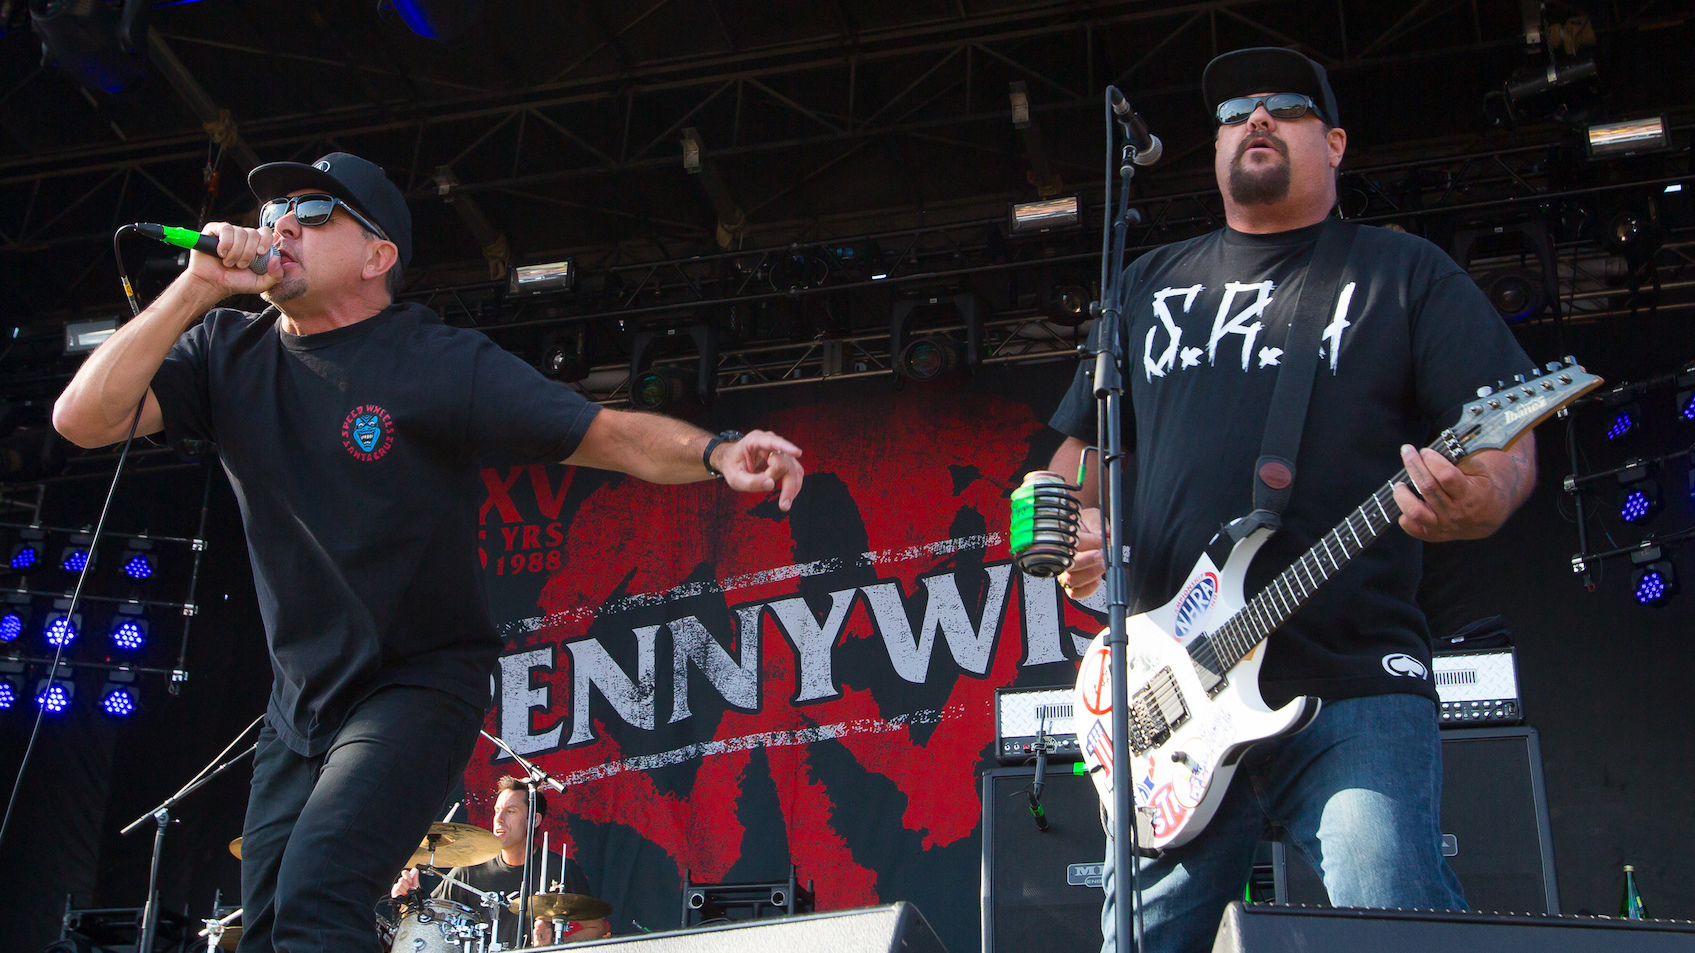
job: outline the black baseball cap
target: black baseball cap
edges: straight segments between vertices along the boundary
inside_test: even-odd
[[[386,176],[382,168],[360,157],[339,152],[326,155],[311,164],[292,162],[272,162],[255,167],[248,176],[249,186],[261,203],[304,189],[318,190],[342,199],[372,220],[397,247],[401,268],[408,266],[412,251],[411,216],[403,194]]]
[[[1201,89],[1210,113],[1227,100],[1257,92],[1294,92],[1308,95],[1322,112],[1322,118],[1333,126],[1339,125],[1335,98],[1324,67],[1293,49],[1274,47],[1257,47],[1233,51],[1214,58],[1204,69]]]

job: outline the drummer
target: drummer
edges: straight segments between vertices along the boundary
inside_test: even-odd
[[[453,868],[431,895],[479,907],[476,895],[453,887],[455,881],[485,892],[497,891],[506,902],[519,897],[527,848],[528,819],[527,814],[528,791],[524,780],[505,776],[498,782],[492,830],[502,847],[501,853],[484,864]],[[600,938],[611,934],[608,920],[604,917],[597,920],[567,924],[563,936],[555,938],[552,920],[535,919],[530,939],[533,945],[576,942]],[[545,865],[550,887],[558,883],[558,890],[538,888],[531,893],[559,892],[586,895],[593,894],[585,873],[575,860],[550,852]],[[397,898],[420,888],[418,870],[407,868],[391,888],[391,895]],[[510,946],[518,916],[502,904],[496,938]],[[531,883],[539,885],[543,865],[539,857],[532,864]],[[546,817],[546,800],[541,792],[536,793],[537,817]]]

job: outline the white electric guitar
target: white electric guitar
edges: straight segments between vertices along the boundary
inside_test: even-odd
[[[1228,528],[1213,539],[1171,602],[1127,620],[1131,760],[1127,775],[1134,787],[1139,848],[1157,850],[1184,844],[1200,833],[1224,796],[1240,758],[1254,743],[1300,731],[1319,713],[1319,699],[1302,696],[1273,711],[1261,698],[1258,681],[1264,640],[1321,586],[1395,523],[1399,514],[1392,487],[1409,479],[1404,469],[1250,600],[1244,598],[1243,579],[1252,560],[1274,531],[1260,526],[1233,545]],[[1480,450],[1499,450],[1602,382],[1568,359],[1525,381],[1479,390],[1479,399],[1463,406],[1459,421],[1441,434],[1432,447],[1453,463]],[[1075,689],[1075,731],[1099,794],[1110,815],[1113,809],[1113,787],[1122,766],[1113,765],[1110,662],[1105,630],[1088,646]]]

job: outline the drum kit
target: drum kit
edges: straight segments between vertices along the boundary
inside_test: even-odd
[[[521,899],[505,900],[498,891],[482,891],[453,878],[444,881],[474,897],[476,905],[425,895],[420,891],[380,903],[377,923],[384,950],[393,953],[492,953],[519,948],[503,945],[493,934],[501,906],[519,914]],[[501,842],[491,831],[472,825],[459,823],[433,823],[406,865],[446,875],[448,868],[473,866],[487,862],[502,852]],[[552,921],[555,937],[563,936],[568,923],[596,920],[610,915],[611,905],[595,897],[569,893],[542,893],[529,896],[530,917]],[[206,919],[199,936],[205,939],[207,952],[235,950],[243,928],[232,923],[242,915],[238,909],[221,919]],[[241,837],[229,844],[232,855],[241,858]]]

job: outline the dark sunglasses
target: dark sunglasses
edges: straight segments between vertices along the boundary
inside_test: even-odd
[[[1312,99],[1304,94],[1285,92],[1261,97],[1239,97],[1230,99],[1218,105],[1215,118],[1220,125],[1232,125],[1245,122],[1262,103],[1270,115],[1278,120],[1291,120],[1300,118],[1310,111],[1322,120],[1324,116]]]
[[[336,207],[341,207],[362,226],[385,240],[389,240],[384,231],[347,203],[331,195],[320,193],[310,193],[297,196],[275,198],[262,204],[260,211],[260,222],[263,227],[272,227],[292,210],[302,226],[321,226],[329,221]]]

